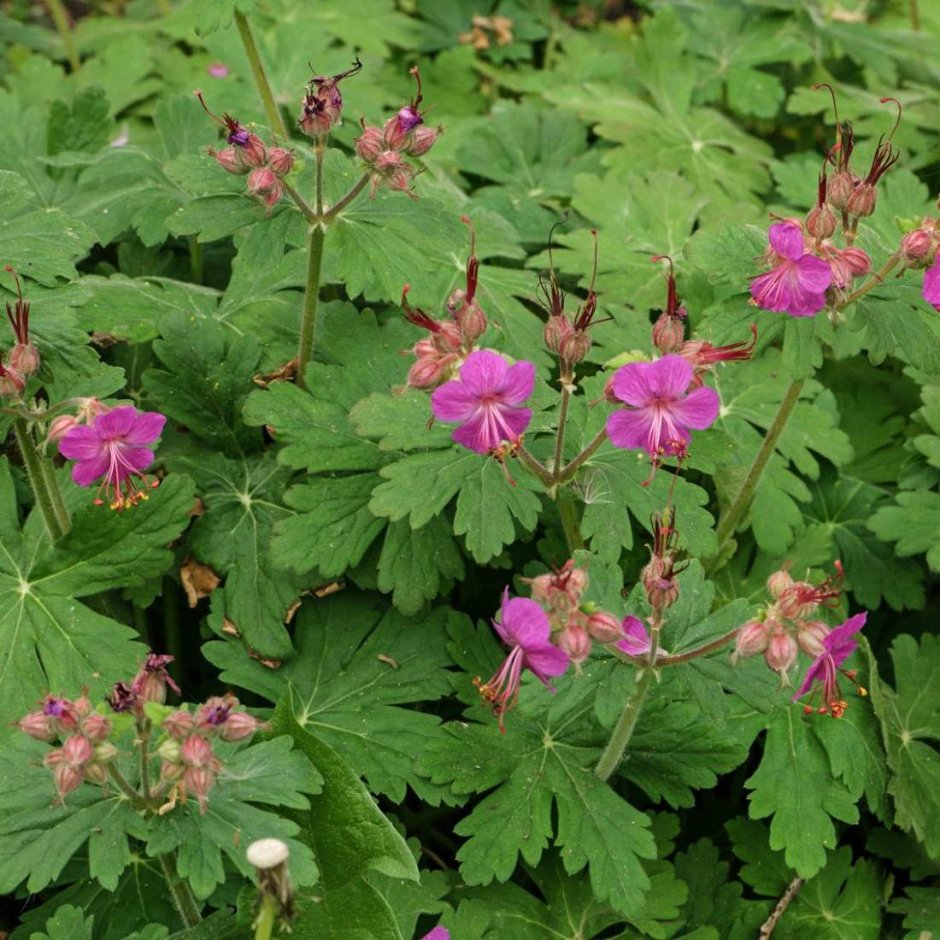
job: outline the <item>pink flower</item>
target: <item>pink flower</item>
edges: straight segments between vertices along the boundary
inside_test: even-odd
[[[636,617],[628,615],[622,620],[622,627],[625,638],[616,643],[616,647],[631,656],[638,658],[648,658],[652,648],[652,644],[650,635],[642,621]],[[660,646],[657,652],[657,659],[661,656],[667,655],[666,651]]]
[[[162,414],[154,412],[140,412],[132,406],[119,406],[94,418],[88,425],[74,427],[68,431],[59,443],[59,451],[65,457],[75,461],[72,470],[72,480],[80,486],[88,486],[100,479],[99,492],[104,491],[107,495],[112,509],[127,509],[147,496],[136,484],[135,479],[146,482],[143,472],[153,461],[153,452],[145,445],[152,444],[160,435],[166,420]]]
[[[925,300],[940,312],[940,259],[925,271],[922,289],[922,294]]]
[[[824,261],[804,251],[803,233],[799,225],[791,221],[772,224],[769,229],[770,257],[779,259],[775,267],[770,271],[753,279],[750,287],[751,295],[759,306],[766,310],[785,312],[793,316],[813,316],[825,306],[825,293],[832,282],[832,272]]]
[[[858,646],[855,636],[866,623],[867,614],[863,612],[847,619],[844,623],[830,631],[822,640],[822,652],[809,667],[802,683],[793,698],[794,702],[808,693],[816,681],[822,685],[825,708],[835,717],[841,717],[847,705],[842,699],[838,681],[838,672],[842,672],[850,678],[855,678],[839,668]]]
[[[504,440],[516,444],[530,423],[532,410],[520,406],[534,392],[535,366],[531,362],[523,361],[510,365],[498,354],[489,350],[480,350],[469,355],[460,370],[458,379],[447,382],[434,391],[431,401],[433,414],[441,421],[461,423],[452,436],[455,441],[480,454],[486,454],[499,447]]]
[[[223,78],[227,77],[229,73],[229,69],[227,65],[221,62],[213,62],[206,68],[209,75],[215,78]]]
[[[718,415],[720,404],[717,391],[703,386],[685,394],[693,380],[693,367],[679,355],[668,355],[654,361],[630,363],[620,368],[613,377],[612,390],[615,397],[629,406],[610,415],[607,421],[608,436],[615,446],[626,449],[644,449],[654,458],[667,454],[682,454],[690,439],[689,428],[700,430],[712,425]]]
[[[421,940],[451,940],[451,936],[449,930],[442,926],[437,926],[421,938]]]
[[[569,665],[569,657],[551,642],[551,627],[547,616],[537,602],[526,598],[510,598],[506,587],[503,597],[499,622],[493,620],[493,625],[503,642],[512,649],[501,667],[487,683],[483,684],[477,679],[475,683],[485,699],[493,705],[494,713],[499,716],[500,727],[504,732],[503,715],[514,706],[518,697],[522,671],[528,668],[547,688],[554,691],[548,679],[563,674]]]

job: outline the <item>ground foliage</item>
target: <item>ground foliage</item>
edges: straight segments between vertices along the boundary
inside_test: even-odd
[[[65,43],[36,5],[14,0],[0,15],[3,78],[0,90],[0,261],[20,272],[43,365],[26,390],[42,404],[92,396],[167,415],[156,466],[162,484],[130,511],[111,514],[57,469],[72,529],[53,542],[34,503],[8,409],[0,419],[0,727],[6,769],[0,787],[0,925],[18,939],[252,937],[252,872],[242,848],[260,835],[287,839],[297,894],[294,936],[412,938],[443,922],[455,937],[752,938],[795,877],[806,880],[776,927],[778,938],[914,938],[940,927],[940,647],[933,632],[940,553],[940,315],[920,298],[919,271],[890,279],[846,310],[843,323],[763,311],[746,302],[766,241],[767,212],[800,217],[812,206],[820,158],[832,140],[831,101],[811,84],[831,82],[866,160],[891,124],[879,97],[903,102],[899,163],[880,184],[877,213],[861,225],[858,245],[883,258],[934,205],[938,175],[938,12],[930,3],[613,3],[536,0],[105,0],[83,5]],[[677,480],[664,470],[648,486],[646,457],[602,446],[569,489],[581,525],[577,559],[591,576],[589,602],[620,614],[651,615],[637,578],[648,557],[651,515],[672,500],[688,558],[661,642],[675,656],[743,625],[766,601],[764,579],[784,562],[817,582],[838,558],[846,570],[840,611],[868,609],[866,638],[852,662],[868,692],[839,720],[805,715],[758,657],[730,665],[727,648],[661,673],[642,709],[626,759],[608,781],[593,772],[638,672],[601,654],[546,689],[529,678],[502,734],[471,680],[492,675],[505,653],[489,625],[504,590],[569,558],[560,508],[535,477],[454,445],[448,426],[428,423],[427,393],[403,386],[418,331],[401,317],[400,294],[434,315],[464,278],[468,239],[461,215],[475,224],[487,345],[538,367],[528,445],[539,461],[552,457],[558,363],[545,347],[536,287],[550,262],[572,299],[586,296],[597,238],[599,323],[571,402],[564,460],[574,459],[602,427],[604,383],[617,365],[654,354],[649,325],[666,298],[657,254],[672,256],[692,335],[720,345],[758,334],[755,356],[711,373],[722,409]],[[446,128],[415,179],[417,201],[387,190],[353,203],[326,235],[316,352],[300,383],[270,378],[296,353],[306,272],[305,223],[285,199],[268,213],[206,154],[220,139],[191,89],[267,138],[273,133],[234,18],[247,16],[280,112],[291,128],[309,67],[330,75],[360,57],[364,70],[343,83],[346,120],[333,133],[323,172],[326,205],[339,199],[362,172],[353,145],[360,115],[392,114],[413,94],[407,67],[420,63],[430,121]],[[58,806],[41,747],[10,727],[46,693],[102,697],[139,667],[148,647],[177,657],[170,669],[189,702],[231,689],[269,726],[262,739],[225,750],[226,770],[208,811],[145,817],[118,792],[84,785]],[[720,547],[716,529],[794,381],[803,385],[734,541]],[[156,861],[171,852],[203,909],[204,924],[185,929]],[[309,199],[313,144],[294,130],[295,184]],[[186,601],[194,563],[214,577]],[[0,273],[10,303],[15,281]]]

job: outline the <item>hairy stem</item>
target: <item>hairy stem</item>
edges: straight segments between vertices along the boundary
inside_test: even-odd
[[[109,775],[118,789],[129,800],[136,810],[143,811],[150,809],[149,805],[134,788],[130,785],[113,763],[108,765]]]
[[[282,179],[281,183],[289,197],[293,201],[304,217],[308,224],[314,224],[317,220],[317,215],[296,189],[293,188],[287,181]]]
[[[803,381],[795,381],[788,388],[770,427],[738,492],[732,503],[721,516],[717,529],[718,548],[714,556],[706,565],[706,570],[710,572],[716,564],[720,565],[724,550],[748,511],[756,489],[778,441],[796,405],[803,386]]]
[[[234,12],[234,19],[248,59],[256,85],[261,96],[271,129],[283,139],[288,140],[288,133],[274,98],[270,84],[267,78],[251,28],[246,17],[236,8]]]
[[[898,263],[900,259],[900,254],[896,253],[890,256],[881,269],[871,275],[868,280],[857,289],[846,297],[838,306],[837,310],[841,310],[849,305],[875,287],[883,283],[884,279],[893,269]]]
[[[669,655],[658,651],[656,657],[656,669],[680,665],[715,651],[736,639],[739,628],[735,629],[691,650],[682,653]],[[627,653],[617,648],[616,643],[605,644],[605,649],[621,662],[643,668],[649,664],[649,655],[636,656]]]
[[[58,522],[64,533],[68,532],[71,526],[71,518],[55,475],[55,468],[51,459],[40,456],[40,464],[46,485],[51,498],[52,508]]]
[[[570,492],[562,492],[559,496],[557,502],[558,509],[569,552],[573,556],[575,551],[584,549],[585,545],[580,529],[580,522],[575,501]]]
[[[325,231],[321,224],[310,225],[308,232],[308,263],[300,337],[297,361],[297,384],[303,388],[307,388],[305,372],[313,354],[317,320],[321,271]]]
[[[570,378],[566,380],[566,376],[562,376],[561,387],[561,399],[556,437],[554,456],[552,467],[552,474],[557,480],[563,459],[564,437],[571,391]]]
[[[138,727],[140,775],[141,792],[145,801],[150,803],[152,799],[150,780],[149,753],[149,742],[151,727],[149,720],[145,719]]]
[[[57,502],[61,502],[61,494],[53,491],[57,486],[53,475],[45,471],[43,465],[45,460],[38,452],[26,421],[21,418],[14,421],[14,433],[34,496],[48,532],[52,541],[58,541],[68,529],[68,521],[62,519],[56,509]]]
[[[77,72],[80,67],[80,60],[75,46],[73,34],[67,11],[61,0],[46,0],[46,4],[57,31],[63,44],[63,48],[72,72]]]
[[[353,202],[368,182],[370,178],[370,174],[366,173],[361,176],[349,191],[323,214],[323,221],[330,221],[344,211],[347,206]]]
[[[263,894],[261,899],[260,910],[254,922],[254,940],[271,940],[274,925],[276,917],[276,905],[274,899],[268,894]]]
[[[796,877],[791,882],[778,902],[770,916],[761,927],[758,936],[758,940],[769,940],[778,922],[804,883],[804,879]]]
[[[556,467],[556,483],[561,484],[566,483],[572,479],[577,471],[600,447],[607,438],[607,434],[606,427],[603,427],[581,453],[576,456],[569,464],[559,470]]]
[[[318,218],[322,218],[324,209],[323,194],[323,169],[326,139],[326,135],[322,134],[316,136],[315,145],[315,211]]]
[[[165,880],[178,912],[186,927],[193,927],[199,924],[202,920],[199,906],[187,881],[178,874],[174,851],[158,857]]]
[[[608,741],[607,745],[594,770],[594,774],[603,781],[607,781],[621,763],[633,733],[644,702],[654,679],[654,672],[652,668],[647,668],[640,674]]]
[[[547,488],[553,484],[552,475],[549,470],[528,451],[525,447],[520,444],[517,451],[517,455],[525,467],[539,479]]]

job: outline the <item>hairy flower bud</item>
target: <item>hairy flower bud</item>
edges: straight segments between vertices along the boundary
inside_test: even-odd
[[[835,231],[837,226],[836,217],[829,203],[825,203],[814,207],[807,215],[805,226],[808,233],[818,239],[825,239],[831,237]]]
[[[653,343],[660,352],[664,354],[675,352],[681,347],[684,341],[685,329],[684,318],[664,311],[657,319],[653,326],[652,333]],[[684,313],[684,308],[678,308]]]
[[[375,126],[368,126],[363,122],[363,133],[357,139],[355,144],[358,155],[367,163],[371,164],[375,162],[381,153],[388,149],[381,129]]]
[[[234,147],[229,147],[219,150],[209,148],[208,154],[214,158],[227,172],[235,174],[243,174],[249,172],[250,166],[240,157],[240,152]]]
[[[599,611],[589,615],[586,622],[586,628],[589,635],[599,643],[614,643],[624,638],[624,630],[621,620],[606,611]]]
[[[298,125],[303,133],[315,137],[327,133],[341,121],[343,101],[341,92],[338,86],[340,81],[358,72],[363,67],[357,58],[350,69],[332,76],[314,76],[307,84],[306,93],[303,99]]]
[[[100,745],[108,736],[111,733],[112,725],[109,719],[97,712],[93,712],[84,719],[82,723],[82,731],[93,744]]]
[[[861,182],[859,177],[850,171],[846,170],[835,173],[828,181],[827,190],[827,200],[834,208],[840,211],[846,209],[847,201],[857,185]]]
[[[677,578],[673,574],[671,560],[655,555],[641,572],[641,580],[650,605],[656,609],[661,610],[672,606],[679,597],[679,587]]]
[[[866,180],[860,182],[853,190],[846,200],[845,205],[845,211],[850,215],[858,217],[866,217],[873,214],[876,204],[876,190],[873,184]]]
[[[44,700],[42,711],[47,717],[50,729],[56,734],[61,735],[69,734],[77,729],[82,718],[76,703],[64,698],[50,695]]]
[[[795,662],[798,655],[798,646],[793,637],[781,626],[777,625],[772,629],[764,656],[768,666],[779,673],[784,685],[789,684],[787,673]]]
[[[175,658],[170,655],[149,652],[133,681],[130,688],[139,701],[144,702],[150,701],[162,704],[166,702],[167,686],[179,695],[181,690],[169,674],[166,668]]]
[[[248,176],[247,189],[249,194],[260,199],[269,210],[279,201],[284,192],[283,185],[271,168],[263,166],[253,170]]]
[[[864,250],[856,247],[848,247],[841,250],[840,254],[842,258],[848,266],[855,278],[867,275],[871,268],[871,258]]]
[[[737,631],[735,648],[732,658],[732,663],[742,657],[747,657],[765,652],[769,641],[769,629],[767,623],[759,620],[746,621]]]
[[[775,599],[779,598],[785,591],[792,587],[794,580],[785,567],[772,573],[768,578],[766,583],[767,589],[771,596]]]
[[[60,415],[53,419],[49,426],[46,441],[55,442],[61,440],[67,432],[78,424],[78,419],[72,415]]]
[[[168,763],[177,764],[182,763],[182,750],[179,740],[167,739],[160,744],[156,751],[157,755],[164,761]]]
[[[573,331],[573,328],[565,316],[561,315],[553,314],[549,318],[544,327],[543,332],[543,338],[546,346],[551,352],[558,353],[563,339]]]
[[[8,365],[6,367],[0,362],[0,398],[18,398],[25,387],[25,379],[19,372]]]
[[[426,126],[421,126],[414,129],[410,143],[404,150],[409,156],[418,157],[422,156],[429,151],[436,141],[437,137],[444,131],[442,127],[433,128]]]
[[[407,387],[423,389],[434,388],[451,378],[454,364],[460,360],[456,353],[419,357],[409,370],[406,382]]]
[[[46,742],[49,742],[55,739],[56,735],[50,726],[49,717],[41,710],[37,710],[29,713],[22,718],[16,723],[19,730],[33,738]]]
[[[563,363],[569,368],[583,360],[591,346],[591,340],[587,332],[576,329],[572,329],[560,338],[558,345],[558,354]]]
[[[936,255],[936,247],[931,233],[921,228],[907,233],[902,237],[900,248],[902,260],[906,267],[915,268],[929,267]]]
[[[293,167],[295,158],[292,150],[279,147],[271,147],[267,153],[267,162],[269,167],[278,177],[282,177],[290,173]]]
[[[245,712],[232,712],[219,729],[219,735],[223,740],[231,742],[244,740],[250,737],[260,729],[264,727],[264,723]]]
[[[798,645],[804,652],[813,657],[821,656],[825,648],[823,642],[825,638],[830,632],[830,627],[821,621],[797,621],[797,638]]]
[[[200,809],[200,814],[204,815],[208,809],[208,795],[214,785],[218,773],[207,767],[187,767],[183,772],[181,780],[182,785],[186,792],[196,796]]]
[[[583,627],[576,625],[569,625],[558,633],[556,642],[559,648],[567,654],[572,663],[577,665],[586,660],[591,653],[591,639],[588,633]]]
[[[8,363],[9,367],[20,374],[25,379],[35,374],[39,369],[41,361],[37,348],[31,343],[16,343],[9,352]]]
[[[189,767],[209,767],[216,761],[210,740],[199,734],[192,734],[181,743],[180,760]]]

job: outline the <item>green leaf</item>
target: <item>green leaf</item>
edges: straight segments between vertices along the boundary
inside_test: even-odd
[[[303,711],[302,703],[286,698],[278,705],[273,722],[276,730],[290,734],[298,746],[323,774],[323,790],[311,798],[309,811],[291,814],[301,829],[305,843],[313,848],[321,873],[316,902],[304,905],[293,928],[302,936],[359,935],[380,938],[400,938],[393,910],[365,876],[371,869],[391,877],[419,881],[419,873],[413,857],[404,840],[377,807],[373,798],[354,772],[335,751],[297,722],[296,705]]]
[[[920,647],[913,637],[903,635],[896,638],[891,647],[896,689],[892,690],[874,673],[870,679],[872,704],[882,724],[890,778],[888,790],[894,801],[896,825],[905,831],[913,833],[933,859],[940,855],[940,763],[935,742],[940,739],[940,640],[928,634],[921,637]]]
[[[784,849],[787,864],[803,878],[812,878],[826,863],[826,849],[834,849],[837,840],[832,818],[853,824],[859,819],[853,795],[844,784],[833,778],[829,760],[809,721],[804,720],[800,708],[792,706],[780,710],[771,716],[764,744],[764,752],[759,767],[744,784],[752,791],[749,795],[749,814],[754,820],[772,816],[770,846],[775,849]]]
[[[60,100],[53,102],[49,110],[48,133],[48,152],[50,156],[70,151],[97,151],[105,145],[113,129],[113,123],[109,117],[109,103],[104,89],[96,85],[78,92],[70,105]]]
[[[58,908],[53,917],[46,921],[46,931],[41,933],[32,933],[29,940],[92,940],[93,934],[93,917],[85,918],[82,909],[69,905],[65,905]]]
[[[849,325],[851,330],[860,332],[863,345],[872,363],[880,365],[889,355],[931,374],[940,373],[940,330],[936,314],[922,298],[919,285],[893,283],[889,288],[876,288],[857,301],[854,316],[849,314]]]
[[[408,620],[393,611],[383,611],[373,598],[348,592],[303,605],[296,618],[297,655],[275,672],[245,655],[236,643],[215,641],[206,645],[204,654],[222,671],[223,681],[247,688],[274,702],[292,689],[298,721],[342,756],[366,780],[373,791],[388,794],[396,803],[404,798],[406,784],[430,800],[436,791],[413,772],[414,759],[428,742],[437,739],[439,719],[431,713],[400,707],[410,703],[437,699],[450,691],[450,679],[443,667],[451,662],[445,648],[444,625],[456,615],[441,607],[419,620]]]
[[[904,915],[903,926],[909,932],[904,935],[904,940],[921,940],[925,934],[929,936],[940,919],[940,890],[934,887],[922,887],[910,886],[905,888],[906,898],[893,898],[888,908],[892,912]]]
[[[878,940],[883,937],[881,912],[882,902],[882,879],[872,864],[863,859],[853,865],[851,848],[842,847],[832,854],[823,870],[803,886],[779,923],[778,933],[783,940],[798,940],[809,936],[835,940]]]
[[[932,571],[940,571],[940,493],[930,491],[898,492],[894,505],[880,505],[867,521],[867,527],[883,542],[895,542],[895,552],[900,557],[908,557],[915,554],[926,553],[927,564]]]
[[[269,549],[276,523],[292,517],[292,512],[278,503],[288,475],[269,455],[233,460],[217,454],[201,453],[197,456],[170,458],[171,466],[184,469],[196,479],[206,511],[196,520],[189,537],[190,550],[196,558],[225,576],[225,615],[236,627],[247,645],[263,658],[286,659],[294,653],[285,625],[288,611],[300,592],[301,580],[275,566]]]
[[[734,855],[743,863],[740,872],[741,880],[754,889],[756,893],[767,897],[778,898],[784,893],[792,877],[792,872],[785,861],[783,852],[771,849],[769,842],[769,830],[767,826],[757,821],[739,817],[726,822],[725,828],[731,840]]]

